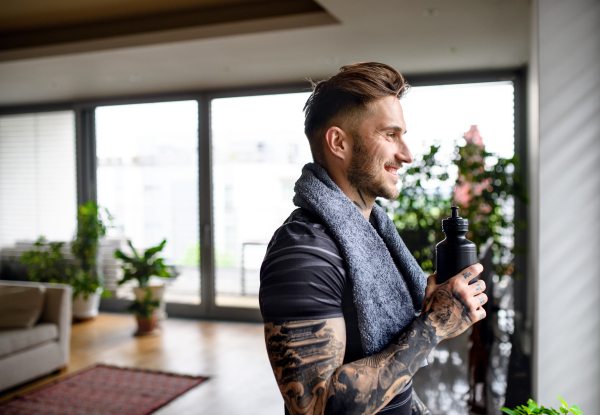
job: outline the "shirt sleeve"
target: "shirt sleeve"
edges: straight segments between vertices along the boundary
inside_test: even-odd
[[[342,296],[346,275],[344,264],[336,244],[322,225],[299,222],[288,222],[277,230],[269,246],[261,268],[260,279],[259,301],[264,323],[274,322],[342,317]]]

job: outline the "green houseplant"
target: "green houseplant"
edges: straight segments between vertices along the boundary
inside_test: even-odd
[[[523,248],[513,246],[506,241],[506,236],[512,234],[514,227],[521,227],[526,225],[507,219],[506,208],[513,198],[526,203],[527,197],[522,178],[515,170],[518,165],[517,156],[508,159],[497,157],[482,146],[468,141],[463,147],[455,146],[454,159],[449,163],[445,163],[442,157],[438,157],[440,146],[430,146],[430,152],[412,164],[400,178],[403,185],[395,205],[388,206],[388,212],[392,213],[394,222],[407,246],[427,274],[434,273],[435,245],[446,237],[441,230],[441,220],[449,216],[451,205],[460,206],[460,216],[469,220],[469,232],[465,237],[475,243],[479,250],[492,238],[492,245],[494,270],[497,275],[511,275],[515,272],[513,260],[515,251]],[[459,174],[456,183],[451,183],[449,172],[452,168]],[[441,185],[433,189],[426,184],[437,180]],[[442,191],[451,188],[450,192]]]
[[[71,251],[75,259],[74,271],[71,276],[70,282],[73,287],[74,298],[73,305],[73,314],[75,318],[82,319],[93,318],[98,314],[99,298],[102,292],[102,279],[98,272],[98,264],[97,264],[99,241],[106,233],[106,227],[98,206],[92,200],[78,207],[77,220],[78,224],[76,234],[71,244]],[[106,215],[110,221],[110,216],[105,208]]]
[[[147,288],[151,276],[155,276],[163,278],[173,278],[176,274],[174,267],[163,264],[164,259],[156,256],[158,252],[162,251],[166,243],[166,238],[158,245],[148,249],[140,256],[129,240],[128,243],[134,255],[130,256],[125,254],[120,250],[115,250],[115,257],[122,260],[124,264],[122,267],[124,274],[122,279],[117,283],[120,285],[130,280],[136,279],[140,288]]]
[[[67,260],[62,253],[64,242],[48,242],[42,235],[34,244],[34,249],[23,253],[20,261],[27,266],[28,278],[32,281],[70,284],[73,288],[73,316],[77,319],[87,319],[95,317],[98,313],[99,300],[102,289],[102,282],[97,269],[97,259],[99,240],[106,232],[106,226],[100,214],[98,206],[92,201],[78,207],[77,222],[78,222],[77,231],[71,243],[71,252],[74,260]],[[110,214],[105,210],[107,216],[110,221]]]
[[[67,261],[61,251],[65,242],[49,242],[41,235],[34,244],[34,249],[24,252],[21,256],[21,261],[27,268],[27,273],[29,280],[36,282],[53,283],[70,283],[70,279],[73,271],[71,266]]]
[[[527,405],[518,406],[512,410],[503,406],[500,410],[509,415],[526,415],[537,414],[556,415],[567,414],[571,413],[577,415],[582,415],[582,411],[577,406],[573,405],[568,405],[559,395],[558,397],[559,399],[563,406],[562,406],[557,410],[553,408],[546,408],[543,406],[539,406],[536,402],[531,399],[528,400]]]
[[[488,279],[490,294],[494,274],[501,278],[519,278],[519,270],[515,268],[515,254],[523,252],[523,247],[516,245],[513,238],[515,230],[525,226],[514,218],[516,202],[528,203],[523,179],[519,174],[517,157],[504,158],[486,151],[483,141],[475,125],[464,135],[465,144],[460,146],[455,141],[453,150],[443,155],[440,146],[431,145],[428,154],[418,157],[400,177],[401,189],[398,197],[394,202],[384,203],[407,247],[427,274],[435,272],[435,245],[446,237],[441,228],[441,220],[449,216],[451,206],[458,206],[460,216],[469,220],[469,230],[466,237],[476,245],[480,255],[485,247],[487,272],[481,276]],[[477,383],[485,385],[488,380],[485,374],[494,340],[494,317],[490,317],[474,325],[468,340],[469,354],[467,377],[469,388],[469,406],[475,413],[485,406],[483,399],[475,400]],[[496,312],[492,301],[488,306],[490,314]]]
[[[135,295],[138,302],[143,300],[147,294],[147,292],[151,292],[151,299],[161,302],[164,291],[164,285],[154,286],[149,285],[152,276],[168,279],[176,277],[177,273],[174,267],[164,264],[164,259],[156,256],[164,247],[166,243],[166,238],[158,246],[148,248],[141,256],[129,240],[128,243],[133,255],[129,256],[124,253],[120,250],[115,250],[115,257],[123,261],[123,278],[118,282],[119,286],[131,280],[137,280],[139,286],[133,289]],[[164,308],[164,304],[160,303],[159,319],[165,317]]]

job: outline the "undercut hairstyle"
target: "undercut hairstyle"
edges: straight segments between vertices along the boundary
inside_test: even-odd
[[[369,104],[377,99],[389,96],[394,96],[400,99],[407,93],[410,87],[401,74],[393,68],[385,64],[373,62],[362,62],[341,67],[339,73],[328,79],[317,82],[311,81],[314,90],[304,106],[305,120],[305,134],[309,141],[312,155],[315,162],[324,165],[325,161],[325,134],[330,127],[336,126],[356,135],[356,129],[369,110]]]

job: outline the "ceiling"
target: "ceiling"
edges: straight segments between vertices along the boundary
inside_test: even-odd
[[[264,0],[171,0],[167,1],[161,0],[35,0],[10,1],[4,1],[0,2],[2,13],[0,17],[0,31],[27,30],[75,25],[83,23],[92,23],[102,21],[147,16],[159,13],[167,13],[197,9],[207,10],[212,8],[242,5],[256,5]]]
[[[307,79],[331,76],[344,64],[360,61],[382,61],[410,74],[520,67],[529,61],[529,44],[530,0],[196,0],[24,0],[18,1],[0,0],[0,106],[67,101],[297,82]],[[64,33],[71,33],[65,42]]]

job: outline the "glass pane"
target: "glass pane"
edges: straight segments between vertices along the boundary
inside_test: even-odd
[[[211,105],[213,177],[214,237],[216,304],[220,306],[258,307],[259,268],[266,251],[266,247],[274,232],[295,208],[292,202],[294,184],[300,176],[303,165],[312,160],[309,145],[303,131],[304,118],[302,109],[308,97],[308,93],[214,99]]]
[[[108,209],[113,218],[113,226],[108,233],[111,250],[125,246],[125,240],[131,240],[136,250],[144,250],[160,243],[164,239],[168,240],[161,254],[167,264],[176,265],[180,274],[173,282],[157,278],[151,283],[166,284],[165,301],[193,304],[200,304],[198,160],[198,108],[197,101],[174,102],[100,107],[96,111],[96,121],[98,204]],[[116,288],[115,282],[119,277],[118,266],[111,274],[105,265],[107,285],[111,288]],[[132,298],[132,284],[118,287],[118,297]]]
[[[514,325],[514,314],[512,280],[508,277],[501,280],[493,275],[493,284],[488,285],[486,292],[498,313],[490,314],[484,322],[493,335],[478,341],[480,333],[484,331],[482,324],[459,336],[440,343],[428,357],[428,366],[418,371],[414,378],[414,386],[417,393],[433,414],[468,414],[470,407],[474,412],[496,414],[504,402],[511,346],[510,339]],[[429,152],[432,145],[440,146],[438,156],[444,163],[452,163],[456,146],[464,146],[468,140],[498,157],[511,158],[514,154],[514,86],[509,82],[413,87],[402,102],[408,133],[405,138],[415,157],[416,163]],[[451,197],[457,177],[457,169],[449,169],[450,180],[445,183],[434,180],[422,184],[432,190],[437,189]],[[503,206],[505,218],[512,222],[513,205]],[[511,233],[504,242],[512,246],[513,241]],[[487,164],[495,164],[497,159],[483,161]],[[477,373],[478,378],[469,377],[469,373]]]
[[[75,144],[75,117],[72,111],[54,112],[0,116],[0,241],[2,269],[2,278],[25,278],[24,269],[19,260],[21,253],[31,249],[31,245],[39,236],[44,236],[47,240],[69,242],[75,233],[77,210]],[[66,245],[63,251],[67,254],[69,250]]]

